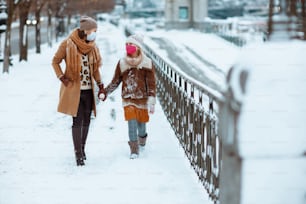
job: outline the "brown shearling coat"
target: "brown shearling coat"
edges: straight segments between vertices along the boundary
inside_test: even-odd
[[[112,80],[110,84],[106,88],[107,94],[111,94],[119,85],[122,81],[121,96],[123,101],[137,105],[147,105],[149,97],[155,98],[156,92],[155,68],[153,63],[151,59],[142,54],[144,59],[138,66],[140,67],[131,66],[126,63],[124,58],[120,59],[117,64],[115,72]]]
[[[70,81],[67,87],[65,86],[61,83],[59,98],[59,102],[57,110],[62,113],[70,115],[74,117],[76,117],[80,100],[80,87],[81,85],[80,80],[73,80],[73,74],[67,66],[64,71],[62,69],[60,65],[63,59],[66,63],[66,57],[67,39],[60,44],[60,45],[52,60],[52,65],[56,75],[58,77],[65,75]],[[99,85],[101,82],[101,78],[99,69],[97,69],[94,73],[93,67],[94,66],[90,65],[90,69],[92,85],[93,96],[95,97],[94,86],[93,80],[95,80]],[[94,98],[93,102],[94,100],[93,108],[94,116],[96,116],[96,101]]]

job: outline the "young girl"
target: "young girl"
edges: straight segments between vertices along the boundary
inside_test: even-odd
[[[112,81],[106,88],[99,91],[99,98],[104,101],[108,95],[112,93],[119,85],[122,81],[122,92],[121,94],[125,120],[128,121],[128,129],[130,153],[130,158],[133,159],[138,157],[139,153],[139,146],[144,147],[146,143],[146,140],[148,135],[146,131],[146,124],[149,120],[149,111],[152,115],[154,111],[156,90],[155,69],[151,59],[146,56],[143,51],[142,44],[143,38],[139,35],[130,35],[126,41],[126,55],[118,61]]]

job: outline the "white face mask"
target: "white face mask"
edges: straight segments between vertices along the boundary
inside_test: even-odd
[[[92,32],[91,34],[87,35],[87,40],[90,41],[94,41],[96,37],[96,32]]]

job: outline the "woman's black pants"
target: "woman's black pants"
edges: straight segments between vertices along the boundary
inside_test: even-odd
[[[77,164],[78,166],[80,162],[81,159],[82,161],[86,159],[85,150],[85,146],[87,138],[90,122],[94,97],[93,99],[93,94],[92,90],[81,90],[80,99],[77,116],[73,117],[72,132],[74,147]]]

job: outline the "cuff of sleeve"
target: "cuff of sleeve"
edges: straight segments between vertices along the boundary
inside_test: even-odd
[[[156,104],[156,100],[155,97],[151,96],[149,96],[148,99],[148,105],[155,105]]]
[[[96,82],[98,86],[102,84],[102,85],[105,84],[101,81],[98,81]]]

